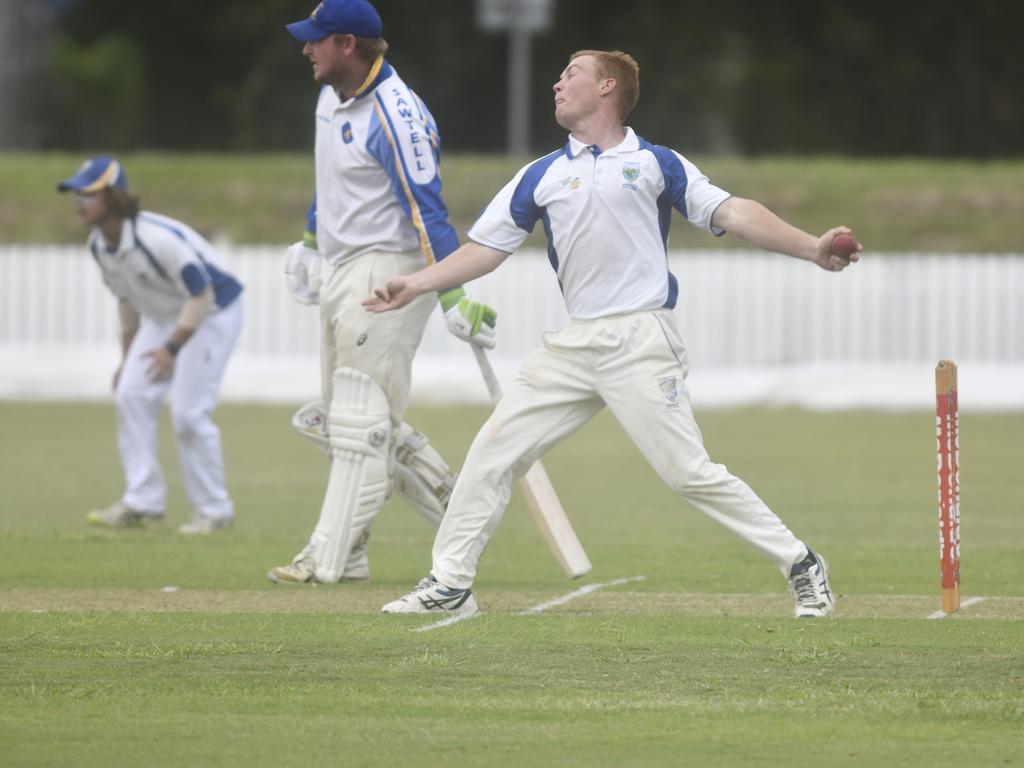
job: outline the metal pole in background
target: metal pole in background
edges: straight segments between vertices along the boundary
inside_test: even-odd
[[[507,154],[512,155],[525,155],[529,153],[530,145],[530,95],[529,91],[531,70],[531,32],[523,28],[514,22],[509,31],[507,67]]]
[[[0,103],[3,107],[0,111],[0,149],[19,148],[21,122],[24,118],[22,103],[22,61],[20,16],[15,0],[0,0]]]
[[[477,25],[486,32],[508,32],[506,129],[507,135],[507,152],[512,155],[527,155],[530,150],[530,92],[532,61],[532,35],[550,28],[554,0],[476,0]]]
[[[43,56],[45,40],[55,22],[55,13],[45,0],[0,0],[0,149],[25,149],[38,146],[45,130],[38,106],[39,94],[45,91]]]

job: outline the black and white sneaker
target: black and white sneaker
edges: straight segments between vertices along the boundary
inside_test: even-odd
[[[830,616],[834,610],[834,601],[828,580],[829,568],[826,559],[808,548],[808,554],[804,559],[793,565],[789,577],[788,589],[795,601],[795,614],[797,618],[813,618]]]
[[[406,613],[442,613],[473,614],[478,613],[479,609],[470,589],[457,589],[447,588],[430,575],[420,581],[413,591],[398,599],[383,606],[380,612],[389,614]]]

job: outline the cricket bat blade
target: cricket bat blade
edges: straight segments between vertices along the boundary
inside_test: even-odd
[[[592,565],[569,520],[542,463],[538,459],[519,481],[527,501],[527,505],[545,541],[566,574],[572,578],[578,578],[591,571]],[[485,351],[477,345],[471,346],[493,403],[497,404],[503,395],[501,389]]]

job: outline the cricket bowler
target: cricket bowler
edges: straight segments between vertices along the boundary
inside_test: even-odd
[[[658,474],[674,491],[767,556],[788,581],[797,617],[829,617],[834,608],[827,561],[794,535],[744,482],[708,458],[686,389],[687,352],[674,318],[678,284],[666,260],[672,208],[692,224],[717,236],[728,233],[764,249],[802,259],[829,271],[839,271],[859,259],[860,244],[845,257],[832,252],[833,237],[852,234],[847,227],[835,227],[817,238],[785,222],[757,202],[733,196],[712,184],[693,163],[669,148],[650,143],[623,124],[639,97],[639,66],[626,53],[588,50],[575,53],[553,87],[555,119],[570,133],[566,145],[522,168],[491,202],[468,233],[469,241],[440,264],[383,282],[363,305],[374,315],[409,306],[422,297],[466,282],[494,270],[521,245],[539,220],[548,235],[548,258],[560,284],[571,323],[563,330],[545,335],[542,346],[529,354],[518,375],[472,443],[434,544],[431,572],[411,593],[382,607],[384,613],[473,612],[479,610],[471,590],[479,558],[508,505],[512,478],[607,406]]]

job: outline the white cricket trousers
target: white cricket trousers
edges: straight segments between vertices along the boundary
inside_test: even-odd
[[[325,278],[320,290],[321,358],[321,388],[323,401],[329,409],[332,400],[334,372],[340,367],[352,368],[367,374],[384,391],[390,407],[392,424],[396,427],[403,422],[411,387],[412,362],[430,316],[437,304],[436,294],[421,295],[400,310],[384,313],[368,313],[361,303],[394,276],[411,274],[424,267],[424,256],[417,250],[405,252],[369,252],[335,267]]]
[[[464,589],[471,587],[482,551],[499,523],[510,497],[512,479],[522,474],[549,449],[582,426],[607,405],[652,467],[675,492],[771,558],[787,577],[791,566],[806,555],[807,549],[745,483],[708,458],[684,382],[688,369],[686,352],[670,310],[636,312],[593,320],[575,321],[561,332],[545,334],[543,345],[528,356],[517,377],[473,441],[433,546],[433,576],[445,586]]]
[[[212,418],[225,368],[241,330],[243,314],[241,298],[237,298],[227,307],[207,316],[177,355],[172,376],[169,380],[153,381],[147,372],[152,361],[143,354],[163,346],[175,328],[175,322],[159,322],[144,316],[128,351],[115,393],[120,457],[127,482],[122,503],[135,510],[150,514],[162,514],[166,508],[166,483],[159,461],[158,425],[162,404],[169,393],[171,402],[171,419],[177,443],[184,485],[188,497],[198,513],[213,518],[230,518],[235,512],[225,486],[220,433]]]
[[[316,579],[331,582],[340,578],[364,578],[367,571],[365,546],[373,521],[391,493],[390,482],[396,429],[403,421],[410,393],[412,361],[437,301],[434,294],[422,295],[398,311],[383,313],[367,313],[361,302],[394,276],[412,274],[423,267],[424,257],[420,251],[396,252],[369,252],[336,266],[326,275],[320,289],[322,395],[333,425],[358,429],[365,427],[346,400],[352,393],[340,392],[336,401],[334,386],[336,371],[349,368],[368,376],[386,398],[390,421],[388,463],[382,467],[361,458],[355,466],[350,451],[332,448],[331,469],[318,521],[306,547],[295,556],[293,563],[309,555],[316,564]]]

